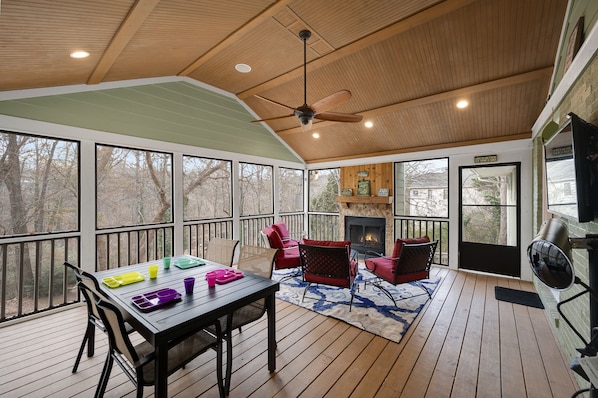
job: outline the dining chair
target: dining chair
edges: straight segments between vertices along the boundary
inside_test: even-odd
[[[222,338],[226,341],[227,349],[227,358],[225,382],[225,394],[228,395],[230,388],[230,382],[232,370],[232,331],[237,329],[241,332],[241,327],[258,320],[265,314],[266,308],[265,299],[259,299],[235,311],[231,315],[220,318],[220,324],[222,332]],[[237,268],[261,276],[265,278],[270,279],[272,275],[274,264],[274,259],[278,250],[275,249],[246,245],[241,248]]]
[[[71,373],[76,373],[86,344],[87,344],[87,356],[91,358],[94,354],[95,344],[95,330],[98,329],[105,333],[107,332],[101,319],[95,303],[88,294],[88,291],[80,289],[81,283],[97,291],[101,291],[95,278],[81,268],[67,262],[63,263],[67,268],[72,270],[75,276],[79,290],[85,301],[87,308],[87,312],[88,318],[86,330],[74,365]],[[127,333],[132,333],[134,330],[132,326],[127,322],[125,322],[125,329]]]
[[[431,298],[430,292],[418,281],[429,278],[429,272],[434,256],[438,241],[430,242],[428,236],[420,238],[403,239],[397,239],[394,247],[392,257],[383,256],[365,259],[365,265],[366,269],[377,277],[372,283],[376,287],[391,299],[396,307],[396,301],[392,294],[386,289],[382,283],[384,281],[395,286],[402,283],[413,282],[427,293],[428,297]]]
[[[237,266],[239,270],[250,272],[271,280],[274,266],[274,259],[279,249],[264,248],[255,246],[245,245],[241,249]],[[232,329],[238,329],[241,333],[241,327],[247,324],[255,321],[261,318],[265,312],[265,299],[261,299],[233,312]]]
[[[109,349],[96,392],[94,397],[99,398],[104,396],[114,362],[115,361],[137,388],[137,398],[142,398],[144,386],[151,386],[155,384],[155,362],[156,358],[153,346],[146,340],[134,346],[126,331],[125,324],[122,314],[118,307],[94,289],[82,283],[79,287],[86,292],[95,303],[109,338]],[[213,325],[217,335],[212,334],[204,330],[181,339],[171,341],[168,352],[168,372],[169,376],[209,349],[215,349],[217,353],[217,382],[220,397],[224,397],[224,386],[222,376],[222,348],[221,339],[217,336],[221,334],[220,325],[217,320]]]
[[[238,240],[225,239],[221,238],[212,238],[208,243],[207,250],[205,254],[205,259],[216,263],[228,266],[232,266],[234,258],[236,248],[239,242]]]

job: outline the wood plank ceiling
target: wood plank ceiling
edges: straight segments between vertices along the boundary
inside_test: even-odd
[[[42,0],[3,0],[0,9],[0,91],[73,85],[165,76],[186,76],[234,94],[262,119],[290,114],[291,110],[257,98],[257,94],[294,108],[303,104],[303,44],[297,33],[304,28],[312,32],[307,51],[307,101],[308,105],[341,89],[350,89],[353,98],[330,111],[359,114],[374,124],[369,130],[362,123],[316,122],[309,132],[303,130],[295,116],[270,122],[268,126],[308,163],[500,141],[531,137],[531,128],[546,100],[567,1],[561,0],[325,0],[227,0],[211,1],[165,0],[66,0],[50,2]],[[80,61],[67,57],[72,50],[87,50],[92,56]],[[236,63],[250,64],[252,71],[245,74],[234,71]],[[469,100],[470,107],[460,110],[454,106],[459,99]],[[312,137],[314,132],[321,134],[319,140]]]

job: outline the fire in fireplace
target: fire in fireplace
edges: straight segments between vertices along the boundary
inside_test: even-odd
[[[385,249],[385,240],[386,220],[383,218],[361,217],[345,216],[345,239],[351,241],[351,248],[361,253],[365,253],[368,251],[373,251],[379,253],[384,253]]]

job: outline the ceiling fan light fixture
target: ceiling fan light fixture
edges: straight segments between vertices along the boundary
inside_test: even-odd
[[[304,104],[304,105],[298,108],[294,111],[295,116],[298,118],[303,126],[307,126],[309,124],[311,127],[311,123],[315,115],[314,111],[308,106]]]
[[[320,134],[316,132],[315,131],[312,135],[312,136],[314,139],[318,139],[320,138]]]
[[[238,72],[243,73],[249,73],[252,69],[249,65],[242,63],[238,63],[240,64],[235,65],[235,68]]]
[[[373,126],[373,122],[369,121],[366,121],[364,124],[365,127],[368,128],[372,128]]]

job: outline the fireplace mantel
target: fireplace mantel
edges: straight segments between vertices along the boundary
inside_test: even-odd
[[[392,196],[338,196],[336,198],[336,202],[340,203],[342,208],[349,208],[351,203],[370,204],[377,206],[381,209],[387,208],[392,202]]]

